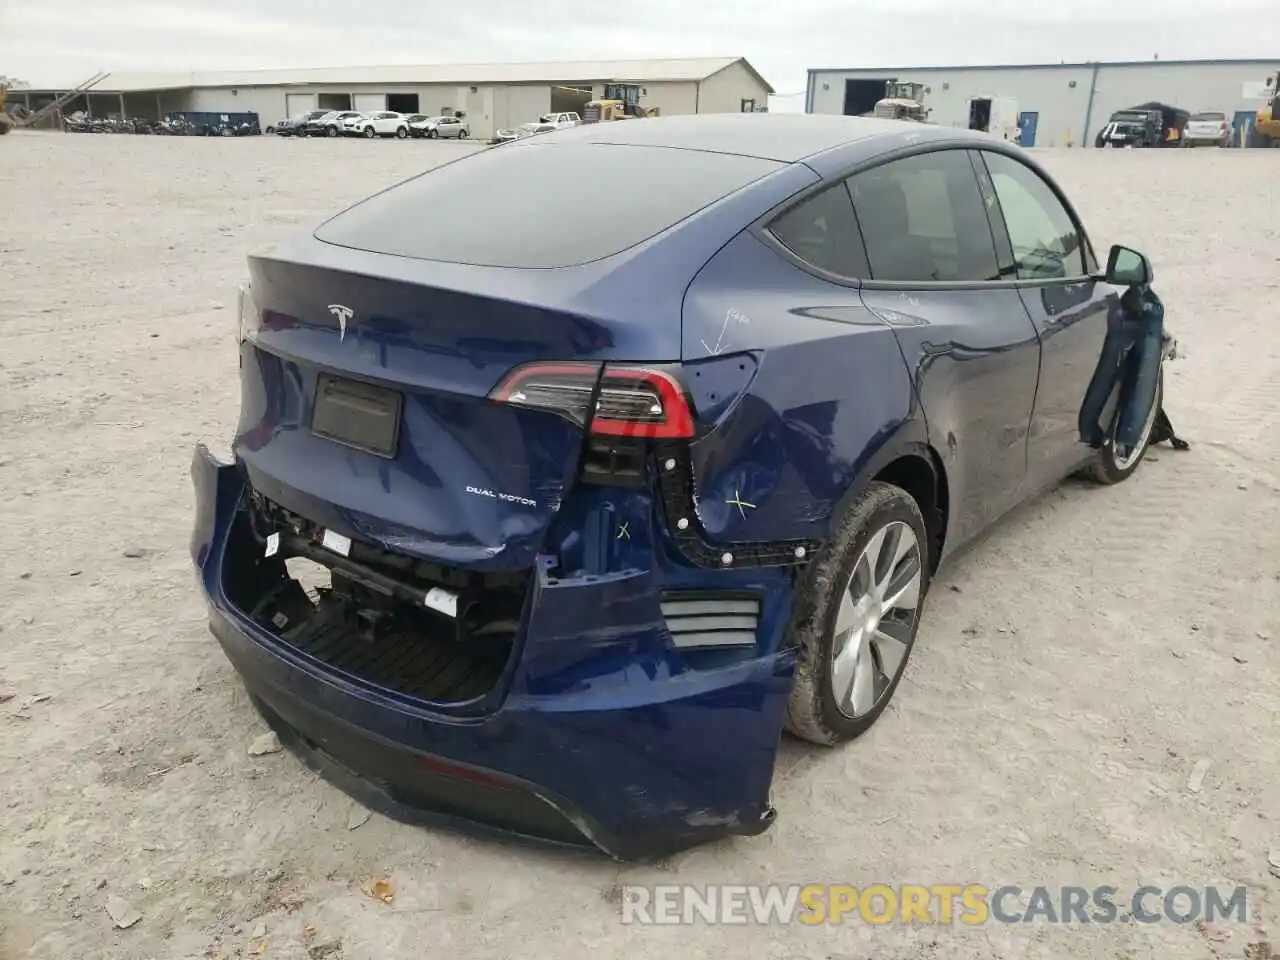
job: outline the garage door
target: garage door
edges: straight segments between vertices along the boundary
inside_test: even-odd
[[[317,109],[315,94],[286,94],[286,117],[295,117]]]
[[[358,94],[353,96],[353,104],[352,109],[363,113],[382,111],[386,111],[386,94]]]

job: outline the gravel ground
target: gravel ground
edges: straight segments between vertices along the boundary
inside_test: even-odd
[[[0,842],[0,958],[396,958],[438,952],[470,958],[718,957],[845,960],[911,958],[1270,958],[1280,883],[1268,870],[1268,850],[1280,847],[1280,638],[1280,330],[1275,155],[1262,151],[1040,152],[1077,201],[1099,247],[1122,240],[1151,254],[1171,325],[1191,354],[1170,368],[1166,406],[1194,449],[1151,456],[1132,482],[1107,490],[1071,483],[1017,512],[936,585],[913,661],[891,711],[865,740],[835,752],[784,742],[776,775],[777,826],[763,837],[703,847],[660,865],[630,868],[400,826],[378,817],[350,830],[351,803],[284,753],[251,758],[246,748],[264,729],[205,626],[185,548],[193,506],[187,471],[194,442],[229,438],[238,404],[234,300],[245,253],[376,189],[471,147],[454,144],[181,139],[14,134],[0,141],[0,489],[0,696]],[[1245,924],[898,926],[622,927],[620,884],[762,882],[1096,886],[1248,884],[1251,919]],[[105,907],[117,896],[142,915],[129,929],[115,929]],[[375,901],[362,888],[383,877],[395,887],[393,903]]]

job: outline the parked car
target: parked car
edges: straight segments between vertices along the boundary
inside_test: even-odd
[[[1217,111],[1205,111],[1192,114],[1188,121],[1183,134],[1183,144],[1187,147],[1193,147],[1203,144],[1225,147],[1231,144],[1231,126],[1225,113]]]
[[[489,142],[493,144],[498,144],[510,142],[539,134],[553,132],[557,129],[553,124],[539,122],[522,124],[517,127],[498,130]]]
[[[344,125],[347,120],[361,115],[360,111],[329,111],[308,122],[305,128],[305,135],[311,137],[321,136],[336,137],[343,133]]]
[[[377,137],[395,137],[403,140],[409,136],[409,126],[405,115],[392,111],[376,111],[355,116],[345,120],[343,126],[343,134],[347,136],[360,136],[370,139]]]
[[[545,839],[594,844],[617,858],[652,856],[725,834],[758,835],[774,822],[770,785],[782,726],[823,745],[853,740],[877,722],[899,687],[935,571],[1030,495],[1081,469],[1105,485],[1127,480],[1143,461],[1161,395],[1157,371],[1130,443],[1121,442],[1116,413],[1087,413],[1117,363],[1108,349],[1123,312],[1115,286],[1149,282],[1151,265],[1139,253],[1114,246],[1104,272],[1077,212],[1052,177],[1021,148],[985,134],[941,126],[804,114],[726,114],[583,126],[463,157],[375,195],[249,262],[238,336],[243,403],[229,463],[198,446],[191,466],[197,501],[190,545],[214,633],[262,714],[289,748],[368,806],[405,820],[433,811]],[[301,584],[285,560],[329,577],[318,591]]]
[[[280,136],[292,136],[299,135],[305,132],[308,123],[325,115],[326,111],[315,110],[279,121],[274,127],[267,130],[268,134],[272,132]]]
[[[582,120],[579,114],[575,112],[560,112],[546,114],[540,117],[540,122],[546,124],[550,124],[556,129],[564,129],[581,124]]]
[[[1119,111],[1112,114],[1095,139],[1095,147],[1154,147],[1159,145],[1161,136],[1160,117],[1158,111],[1132,109]]]
[[[453,116],[439,116],[429,117],[424,116],[410,123],[410,132],[416,137],[432,139],[439,138],[451,138],[464,139],[469,137],[469,127],[464,119]]]

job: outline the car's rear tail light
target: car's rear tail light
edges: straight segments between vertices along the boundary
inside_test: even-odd
[[[601,381],[590,432],[597,435],[661,439],[691,438],[695,432],[693,413],[683,389],[674,377],[662,371],[648,368],[606,365]]]
[[[532,363],[516,368],[489,395],[495,401],[556,413],[588,428],[592,435],[648,439],[675,439],[692,437],[695,432],[693,412],[682,387],[671,374],[653,368],[624,365],[605,365],[586,363]]]
[[[490,393],[490,399],[517,406],[548,411],[565,417],[584,427],[591,409],[591,400],[596,388],[601,366],[593,363],[531,363],[513,369]]]

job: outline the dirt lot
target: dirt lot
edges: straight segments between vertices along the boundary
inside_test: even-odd
[[[454,144],[178,139],[14,134],[0,142],[0,539],[0,694],[13,696],[0,710],[0,958],[222,958],[575,957],[904,958],[1271,957],[1280,893],[1267,853],[1280,845],[1280,315],[1275,155],[1259,151],[1041,152],[1080,204],[1098,246],[1124,240],[1151,254],[1170,320],[1191,354],[1172,366],[1166,403],[1191,452],[1158,451],[1131,482],[1109,490],[1071,484],[1016,514],[936,585],[912,664],[891,712],[865,740],[835,753],[784,742],[776,777],[777,827],[764,837],[703,848],[657,866],[630,868],[399,826],[378,817],[350,830],[351,803],[284,753],[252,758],[246,748],[264,730],[206,627],[185,548],[192,508],[187,471],[194,442],[229,439],[237,409],[234,296],[245,252],[466,147]],[[619,884],[764,882],[1096,886],[1248,884],[1249,924],[930,927],[622,927]],[[114,929],[104,905],[115,895],[142,914],[129,929]],[[373,901],[361,888],[380,877],[394,884],[394,902]]]

